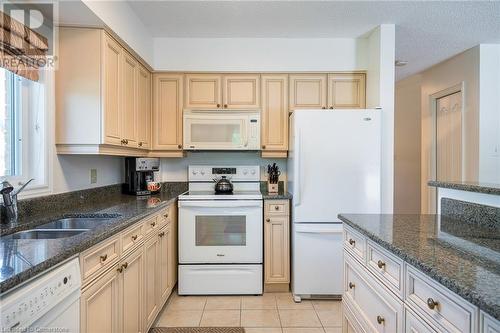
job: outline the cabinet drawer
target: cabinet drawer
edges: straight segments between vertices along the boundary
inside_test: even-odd
[[[402,302],[387,291],[370,276],[370,273],[348,254],[346,253],[344,257],[344,296],[347,302],[352,309],[361,324],[367,331],[376,332],[401,332],[403,328],[403,306]]]
[[[121,237],[122,253],[127,252],[132,249],[137,245],[142,243],[144,239],[144,229],[145,227],[143,222],[139,222],[134,225],[123,232]]]
[[[173,214],[172,210],[175,205],[171,204],[173,205],[170,205],[166,208],[160,211],[158,215],[159,223],[160,224],[159,228],[161,228],[171,222]]]
[[[265,214],[268,215],[289,215],[289,205],[288,200],[266,200],[265,205]]]
[[[357,320],[356,317],[353,312],[349,306],[347,302],[343,301],[342,303],[343,323],[343,333],[363,333],[365,332]]]
[[[449,290],[435,282],[407,264],[406,281],[405,301],[417,313],[442,327],[442,330],[449,332],[475,332],[477,329],[478,312],[477,308]]]
[[[360,260],[363,264],[365,261],[365,248],[366,244],[365,241],[365,237],[356,232],[351,228],[344,224],[344,248],[356,258]]]
[[[487,314],[482,311],[480,311],[480,332],[483,333],[500,333],[500,321],[499,321]]]
[[[97,275],[105,270],[119,259],[120,253],[120,239],[118,236],[114,236],[82,253],[81,258],[82,280],[86,282],[92,277]]]
[[[159,216],[158,214],[146,219],[144,222],[144,233],[146,237],[148,237],[152,235],[156,235],[156,231],[160,229],[160,223],[159,219],[160,215]]]
[[[367,268],[386,285],[391,290],[402,298],[403,298],[404,264],[402,260],[390,254],[385,250],[371,241],[367,241],[367,248],[366,252],[367,256]]]
[[[405,309],[405,333],[436,333],[438,332],[429,326],[425,321],[412,311],[410,309],[406,308]]]

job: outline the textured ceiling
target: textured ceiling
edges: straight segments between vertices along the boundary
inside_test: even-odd
[[[382,23],[396,23],[396,59],[408,60],[409,64],[396,70],[397,80],[416,73],[480,43],[500,43],[500,1],[474,1],[462,2],[440,1],[257,1],[128,1],[131,7],[154,37],[185,37],[217,38],[234,37],[277,38],[319,38],[358,37]]]

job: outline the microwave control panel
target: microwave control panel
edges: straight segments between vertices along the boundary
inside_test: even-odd
[[[249,115],[248,126],[248,131],[249,129],[248,138],[248,145],[247,149],[252,150],[260,150],[260,120],[258,116],[256,115],[251,115],[250,117]]]

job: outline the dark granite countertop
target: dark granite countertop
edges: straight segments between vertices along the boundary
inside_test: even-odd
[[[278,184],[278,193],[274,194],[269,193],[268,191],[267,182],[261,182],[260,190],[264,200],[291,200],[292,198],[292,194],[285,190],[284,187],[284,183],[285,182],[281,181]]]
[[[83,214],[92,216],[88,214],[110,214],[117,217],[108,220],[105,224],[73,237],[57,239],[26,239],[10,240],[0,238],[0,294],[5,292],[69,258],[112,236],[138,221],[164,208],[177,199],[178,195],[186,190],[185,182],[158,194],[147,197],[138,197],[130,195],[125,195],[115,191],[112,195],[102,195],[99,202],[95,202],[91,199],[89,204],[73,202],[73,209],[70,205],[63,210],[55,209],[55,213],[50,208],[50,201],[47,202],[48,208],[44,210],[46,214],[40,213],[31,215],[21,220],[19,225],[15,227],[9,226],[2,226],[1,233],[5,235],[21,230],[25,230],[52,220],[75,214]]]
[[[453,182],[433,181],[429,181],[428,184],[429,186],[445,188],[481,193],[490,194],[500,195],[500,184],[485,183],[477,182]]]
[[[339,218],[344,222],[380,245],[423,272],[430,277],[494,317],[500,320],[500,234],[498,229],[469,224],[461,221],[438,215],[340,214]]]

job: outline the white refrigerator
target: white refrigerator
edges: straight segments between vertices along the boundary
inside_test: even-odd
[[[381,109],[353,109],[351,110],[295,110],[290,117],[290,146],[287,167],[288,189],[293,195],[292,208],[292,291],[296,301],[306,298],[315,298],[321,296],[340,296],[342,292],[343,268],[342,223],[338,218],[338,213],[380,213],[380,194]]]

